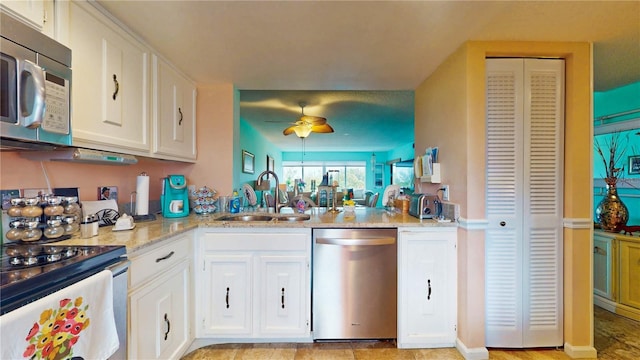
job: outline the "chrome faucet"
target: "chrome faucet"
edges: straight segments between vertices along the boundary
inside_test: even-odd
[[[266,170],[261,173],[260,174],[257,179],[256,186],[260,186],[262,183],[262,179],[264,175],[270,174],[274,176],[275,180],[275,188],[276,188],[274,200],[274,204],[275,212],[279,213],[281,208],[286,204],[280,204],[279,183],[279,179],[276,173],[270,170]]]

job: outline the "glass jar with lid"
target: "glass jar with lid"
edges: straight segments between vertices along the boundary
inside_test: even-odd
[[[43,214],[43,210],[40,206],[40,200],[37,196],[33,198],[25,198],[24,200],[25,206],[22,208],[21,215],[28,218],[34,218],[39,217]]]
[[[44,236],[50,239],[54,238],[58,238],[64,235],[65,231],[63,226],[62,225],[62,220],[58,218],[54,218],[56,219],[51,219],[47,220],[47,225],[44,230]]]
[[[62,204],[62,197],[58,196],[48,196],[46,199],[46,205],[44,209],[44,214],[47,216],[58,216],[62,215],[64,211],[64,207],[60,204]]]
[[[25,223],[25,227],[24,234],[22,240],[23,241],[36,241],[41,239],[42,235],[42,231],[39,227],[39,222],[37,221],[26,221]]]

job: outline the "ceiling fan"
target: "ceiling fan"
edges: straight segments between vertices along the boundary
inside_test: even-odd
[[[314,116],[304,115],[304,107],[306,104],[300,102],[301,112],[301,117],[291,126],[282,131],[285,136],[294,133],[301,138],[306,138],[311,132],[320,133],[333,133],[334,131],[332,127],[328,124],[326,118]]]

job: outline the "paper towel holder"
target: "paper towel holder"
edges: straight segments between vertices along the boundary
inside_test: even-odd
[[[132,216],[135,222],[139,222],[152,221],[156,220],[156,216],[154,214],[150,214],[142,215],[135,214]],[[130,209],[132,213],[135,211],[134,204],[134,197],[135,199],[137,195],[137,191],[132,191],[130,197]]]
[[[130,197],[130,209],[133,214],[134,210],[136,213],[131,217],[133,217],[134,221],[139,222],[151,221],[156,220],[156,216],[153,214],[145,214],[143,215],[137,214],[138,210],[136,206],[134,209],[134,197],[136,202],[137,202],[137,191],[132,191]],[[146,172],[142,172],[139,176],[148,176]]]

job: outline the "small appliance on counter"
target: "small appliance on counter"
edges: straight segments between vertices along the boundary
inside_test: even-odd
[[[184,175],[169,175],[163,179],[163,183],[161,197],[161,208],[163,217],[169,218],[184,217],[189,215],[189,203],[187,183]]]
[[[428,219],[435,218],[440,215],[441,211],[441,203],[437,195],[429,194],[412,194],[410,197],[409,214],[420,219]]]

